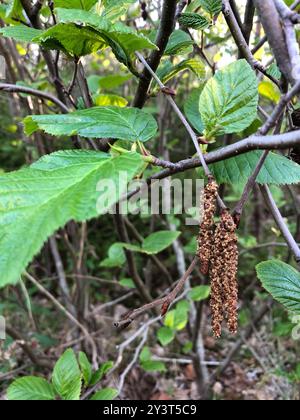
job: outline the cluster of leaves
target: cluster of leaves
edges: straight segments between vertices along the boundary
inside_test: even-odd
[[[77,359],[73,350],[69,349],[59,358],[54,367],[52,375],[51,383],[43,378],[31,376],[27,377],[23,377],[14,381],[9,387],[7,393],[8,400],[76,400],[80,400],[81,395],[90,388],[94,388],[103,378],[113,366],[113,362],[108,362],[102,365],[97,371],[93,372],[92,367],[85,353],[80,351]],[[112,400],[118,396],[118,390],[111,388],[103,388],[92,395],[91,400]]]
[[[123,142],[125,148],[112,147],[110,153],[79,150],[58,151],[43,157],[30,166],[0,176],[0,273],[0,288],[18,282],[23,272],[51,235],[72,220],[79,222],[86,221],[104,214],[121,199],[129,182],[137,176],[143,176],[150,159],[138,151],[142,144],[155,139],[158,132],[158,125],[150,110],[144,111],[127,106],[128,100],[114,94],[102,95],[100,89],[105,88],[111,91],[135,76],[139,77],[135,56],[136,51],[156,50],[155,39],[157,32],[135,30],[117,21],[135,1],[125,0],[117,2],[110,0],[102,1],[100,7],[96,0],[54,0],[55,25],[44,30],[33,28],[23,24],[23,10],[19,0],[15,0],[7,5],[1,5],[0,16],[9,25],[0,29],[1,34],[18,42],[37,44],[45,50],[61,51],[72,60],[109,49],[124,71],[121,75],[101,77],[95,75],[88,77],[88,84],[95,106],[88,109],[80,102],[76,111],[65,114],[29,115],[24,120],[24,131],[28,137],[39,131],[57,137],[80,136],[83,140],[105,138]],[[274,104],[278,102],[281,93],[268,81],[258,83],[256,75],[246,60],[239,60],[226,66],[211,77],[202,61],[194,57],[180,58],[193,50],[194,43],[186,28],[205,31],[213,25],[222,8],[222,0],[193,0],[178,20],[182,28],[174,31],[169,41],[157,73],[163,83],[167,83],[183,72],[190,71],[195,78],[197,87],[192,90],[184,105],[184,113],[194,129],[208,141],[209,147],[225,134],[252,135],[262,124],[256,114],[260,96]],[[102,377],[110,364],[94,374],[85,355],[81,352],[78,360],[69,349],[55,365],[51,384],[41,378],[23,378],[14,382],[8,390],[8,399],[54,399],[58,396],[63,399],[79,399],[82,391],[82,380],[85,387],[94,386]],[[258,264],[257,273],[265,288],[292,313],[300,314],[300,274],[290,266],[275,260]],[[179,236],[180,232],[158,231],[144,239],[139,246],[116,242],[108,249],[108,257],[101,262],[100,267],[108,269],[122,267],[125,262],[124,249],[144,255],[155,255],[167,249]],[[218,183],[243,185],[252,173],[262,153],[255,151],[210,165],[210,167]],[[298,183],[300,179],[300,166],[280,154],[270,153],[258,178],[258,183],[277,185]],[[177,333],[187,326],[189,306],[185,299],[168,313],[161,328],[157,331],[157,339],[163,347],[172,343]],[[153,358],[149,349],[145,348],[140,357],[141,366],[147,371],[165,371],[165,365]],[[210,291],[207,286],[199,286],[191,290],[189,298],[197,302],[208,298]],[[118,187],[114,194],[99,190],[102,181],[109,179]],[[114,398],[116,391],[104,389],[95,395],[94,399]],[[274,64],[268,71],[274,78],[281,78],[278,69]],[[122,279],[125,287],[135,287],[130,279]],[[158,91],[157,83],[151,82],[154,94]],[[31,229],[31,241],[27,243],[29,225]],[[14,249],[18,249],[18,259],[15,258]],[[126,179],[123,184],[119,184],[120,178]]]

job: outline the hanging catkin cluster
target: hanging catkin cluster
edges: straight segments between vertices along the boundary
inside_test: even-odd
[[[238,285],[237,280],[238,258],[238,251],[236,231],[236,226],[232,217],[226,209],[222,213],[220,222],[215,231],[210,269],[211,289],[212,287],[211,298],[212,322],[213,331],[216,337],[220,337],[222,330],[222,323],[225,318],[229,331],[234,334],[237,332],[238,324],[238,317],[237,313],[238,301]]]
[[[203,275],[208,274],[209,270],[209,266],[211,258],[212,247],[214,232],[214,217],[216,210],[216,199],[218,192],[218,186],[216,182],[213,178],[210,178],[208,183],[205,188],[203,200],[204,204],[204,211],[203,220],[200,226],[200,233],[198,239],[198,251],[197,251],[200,262],[200,269]]]
[[[198,256],[200,260],[200,267],[202,274],[210,274],[211,284],[211,296],[212,326],[214,335],[219,338],[222,332],[222,321],[226,320],[228,328],[231,333],[236,333],[238,326],[238,317],[237,313],[238,301],[238,285],[237,280],[238,258],[238,251],[236,231],[237,227],[229,211],[224,209],[221,215],[221,219],[216,227],[214,220],[216,208],[216,199],[218,192],[218,186],[214,179],[210,178],[204,192],[204,216],[200,228],[200,232],[198,240]]]

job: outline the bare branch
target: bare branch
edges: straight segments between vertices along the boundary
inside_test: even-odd
[[[30,95],[38,97],[45,100],[48,100],[59,106],[63,113],[68,113],[69,111],[68,107],[61,101],[57,98],[51,94],[41,91],[23,86],[14,85],[12,84],[0,83],[0,90],[7,92],[17,93],[21,93]]]
[[[177,0],[165,0],[163,6],[162,15],[160,25],[155,43],[159,49],[152,52],[149,58],[148,63],[151,68],[155,72],[157,69],[169,40],[170,36],[174,30],[177,6]],[[133,102],[133,106],[142,109],[147,99],[147,95],[148,91],[152,78],[152,77],[146,67],[141,75],[141,79]]]
[[[292,76],[292,69],[291,64],[289,58],[286,53],[287,47],[284,34],[279,15],[275,6],[273,0],[253,0],[259,15],[261,22],[263,26],[270,45],[274,53],[276,60],[281,71],[284,76],[293,84],[294,80]]]
[[[271,213],[272,213],[274,219],[276,223],[287,243],[289,247],[293,253],[296,261],[300,269],[300,249],[296,241],[291,233],[280,212],[276,204],[269,188],[267,185],[265,185],[260,187],[263,195]]]

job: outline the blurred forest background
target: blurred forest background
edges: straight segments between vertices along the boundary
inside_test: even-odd
[[[125,217],[126,234],[132,244],[139,244],[152,233],[161,230],[180,231],[181,235],[165,250],[150,257],[142,253],[126,253],[118,246],[120,230],[113,216],[107,215],[82,223],[70,222],[47,241],[28,269],[29,274],[37,283],[24,276],[23,282],[0,289],[0,314],[6,318],[7,338],[0,345],[0,396],[4,399],[9,385],[18,377],[33,375],[48,378],[57,359],[70,347],[78,354],[82,350],[97,364],[112,362],[102,382],[104,387],[117,389],[120,399],[190,400],[202,398],[233,400],[264,400],[299,399],[300,371],[299,355],[300,342],[291,337],[296,320],[263,289],[255,271],[257,263],[274,258],[293,265],[293,257],[264,201],[259,185],[255,185],[253,192],[245,207],[238,232],[240,256],[238,277],[240,286],[239,335],[231,336],[225,328],[221,339],[215,339],[211,331],[209,301],[209,280],[196,268],[187,282],[184,290],[165,318],[161,319],[155,312],[146,312],[126,329],[119,330],[112,325],[125,313],[143,304],[143,297],[136,288],[136,277],[141,280],[153,298],[161,296],[183,275],[193,259],[196,249],[197,226],[186,226],[182,216]],[[53,52],[58,71],[56,81],[50,73],[41,49],[35,44],[0,36],[0,53],[6,63],[6,77],[0,83],[0,173],[18,170],[55,151],[74,148],[71,137],[53,137],[40,131],[30,136],[25,135],[22,119],[31,114],[46,114],[61,110],[50,100],[3,88],[3,84],[32,88],[57,96],[56,83],[61,84],[68,97],[67,106],[83,110],[90,99],[95,106],[113,105],[125,107],[134,101],[139,81],[124,65],[119,63],[109,48],[82,57],[79,63],[63,54]],[[200,13],[210,20],[210,16],[197,0],[177,3],[176,28],[157,72],[171,90],[176,92],[176,102],[181,109],[187,109],[207,81],[215,72],[242,57],[222,11],[215,15],[208,27],[201,29],[188,28],[178,20],[181,12]],[[194,147],[178,117],[163,94],[152,84],[151,92],[144,109],[158,120],[159,135],[144,146],[155,156],[173,162],[195,156]],[[278,81],[282,77],[275,64],[273,52],[264,36],[262,24],[251,1],[229,1],[238,22],[248,35],[249,44],[254,56]],[[154,42],[164,5],[162,0],[113,2],[116,8],[124,7],[124,12],[118,10],[117,19],[134,29],[143,30]],[[67,0],[31,2],[31,9],[24,11],[20,2],[2,0],[0,6],[0,26],[21,25],[34,26],[33,7],[37,3],[40,24],[44,27],[52,26],[56,7],[66,7]],[[260,112],[253,126],[238,134],[221,136],[207,148],[211,151],[240,140],[256,132],[281,99],[280,86],[258,72]],[[300,242],[300,192],[297,185],[272,186],[273,196],[296,241]],[[240,198],[246,181],[242,170],[221,186],[221,196],[232,209]],[[202,177],[201,169],[192,170],[176,175],[180,179]],[[113,1],[93,2],[89,5],[99,13]],[[299,2],[286,1],[287,6],[300,11]],[[159,169],[150,166],[145,171],[145,179]],[[79,326],[63,311],[59,303],[79,322]],[[287,132],[290,119],[285,113],[283,125]],[[292,158],[299,159],[299,151],[294,149]],[[22,247],[31,241],[29,225],[28,236]],[[83,86],[86,79],[90,96]],[[136,61],[138,72],[144,67]]]

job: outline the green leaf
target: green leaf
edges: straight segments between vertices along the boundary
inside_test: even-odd
[[[167,327],[162,327],[158,330],[157,335],[158,339],[162,346],[166,346],[172,342],[174,340],[175,336],[174,332],[171,328]]]
[[[141,364],[142,368],[147,372],[165,372],[167,371],[166,366],[163,362],[151,360],[147,361],[146,361]]]
[[[260,82],[258,90],[260,95],[268,99],[276,104],[279,102],[281,95],[280,91],[277,86],[273,85],[275,84],[269,81],[263,81],[261,82]]]
[[[105,388],[95,393],[91,399],[92,400],[114,400],[118,395],[118,390],[113,388]]]
[[[175,309],[170,311],[167,313],[164,321],[164,325],[174,330],[180,331],[184,329],[186,327],[188,320],[189,305],[187,301],[182,301],[177,304]]]
[[[125,107],[128,105],[128,101],[124,98],[120,96],[116,95],[108,94],[99,94],[93,96],[93,102],[95,106],[103,106],[107,107],[108,106]]]
[[[211,287],[210,289],[210,286],[201,285],[203,286],[199,286],[192,288],[192,289],[189,293],[189,297],[194,301],[195,301],[199,302],[207,299],[210,295]]]
[[[226,183],[242,185],[246,183],[249,177],[253,172],[263,152],[261,151],[253,151],[232,158],[209,165],[216,178],[218,183]],[[265,184],[284,185],[298,183],[300,182],[300,165],[281,155],[274,153],[270,153],[256,181],[261,184]]]
[[[273,63],[268,67],[267,72],[268,74],[278,80],[282,77],[282,75],[276,63]]]
[[[92,367],[85,353],[83,352],[79,352],[79,356],[78,359],[80,367],[84,381],[86,387],[90,382],[92,377]]]
[[[119,281],[120,285],[122,285],[124,287],[132,289],[136,288],[136,287],[132,279],[128,278],[126,279],[122,279]]]
[[[164,55],[173,55],[186,54],[192,52],[192,47],[194,43],[194,42],[189,35],[185,32],[181,30],[175,30],[170,37],[168,44],[165,51]]]
[[[60,358],[55,365],[53,372],[52,378],[52,382],[56,392],[60,395],[63,400],[79,400],[81,391],[81,374],[73,349],[68,349]]]
[[[196,58],[191,58],[183,61],[175,65],[174,66],[170,60],[166,62],[158,69],[157,74],[164,84],[165,84],[170,80],[180,73],[184,71],[189,70],[196,75],[199,79],[204,81],[206,77],[206,70],[204,65],[202,61]],[[199,98],[198,96],[197,108],[199,108],[198,104],[199,102]],[[199,109],[198,112],[199,114]]]
[[[9,387],[7,391],[7,396],[8,400],[15,400],[24,401],[33,400],[37,401],[50,400],[55,400],[55,394],[52,385],[42,378],[36,377],[32,377],[28,376],[15,380]]]
[[[132,141],[132,142],[139,141],[146,142],[155,136],[157,132],[157,124],[154,118],[150,114],[135,108],[105,107],[96,107],[67,114],[51,115],[36,115],[28,116],[24,121],[26,135],[30,135],[40,129],[54,136],[67,136],[78,135],[89,138],[111,138]]]
[[[141,352],[139,358],[139,359],[141,363],[151,360],[151,352],[148,346],[145,346]]]
[[[108,373],[110,369],[111,370],[113,366],[113,362],[112,361],[108,361],[100,366],[100,368],[93,374],[90,382],[90,386],[93,386],[97,384],[102,380],[106,373]]]
[[[256,268],[258,277],[261,281],[265,289],[288,310],[300,315],[300,273],[295,269],[289,265],[279,260],[270,260],[259,264]]]
[[[125,248],[134,252],[138,252],[150,255],[157,254],[161,252],[167,248],[180,236],[181,232],[173,231],[160,231],[150,235],[146,238],[144,240],[141,246],[133,245],[125,243],[120,244]]]
[[[26,25],[18,25],[16,26],[9,26],[2,28],[0,28],[0,32],[4,37],[11,38],[17,41],[29,43],[30,42],[36,37],[40,35],[43,31],[25,26]]]
[[[105,89],[109,90],[114,89],[122,85],[133,77],[132,76],[131,74],[125,74],[123,75],[119,74],[115,74],[117,75],[112,75],[99,77],[99,87]]]
[[[23,8],[20,0],[10,0],[6,10],[6,16],[4,16],[8,19],[12,19],[23,20],[24,19]]]
[[[159,231],[148,236],[143,242],[142,246],[142,250],[148,254],[156,254],[164,250],[174,243],[174,241],[180,236],[181,232],[175,231]]]
[[[255,73],[245,59],[241,59],[231,64],[222,70],[218,71],[206,84],[200,97],[200,112],[205,128],[205,136],[210,139],[220,135],[240,132],[250,126],[255,119],[257,115],[258,97],[258,83]]]
[[[96,4],[98,0],[54,0],[54,4],[55,8],[75,9],[78,9],[89,10]]]
[[[41,248],[48,237],[71,220],[80,221],[88,220],[106,212],[119,200],[126,190],[127,177],[129,182],[143,166],[141,156],[135,153],[130,153],[112,158],[107,154],[99,152],[73,150],[71,151],[60,151],[44,157],[30,167],[19,171],[0,175],[0,270],[1,274],[0,287],[17,282],[28,264]],[[14,258],[16,248],[18,252],[18,258]],[[108,180],[111,180],[108,190],[106,185]],[[27,240],[30,226],[30,241]],[[112,186],[115,187],[115,194],[112,193]]]
[[[204,129],[204,127],[199,110],[199,101],[200,95],[203,89],[203,87],[193,90],[193,91],[187,99],[184,104],[184,111],[187,118],[192,126],[196,129],[198,133],[202,134]]]
[[[108,258],[107,258],[100,263],[100,267],[109,268],[122,267],[125,263],[126,259],[124,251],[123,246],[122,244],[117,243],[112,245],[109,249],[108,254]]]
[[[94,13],[81,10],[72,10],[57,8],[56,13],[60,23],[49,29],[37,38],[33,40],[40,44],[45,48],[54,49],[58,48],[69,54],[76,56],[86,55],[96,51],[110,46],[117,59],[126,66],[134,73],[136,73],[133,64],[134,52],[143,49],[157,49],[156,45],[143,35],[138,33],[130,27],[126,26],[119,22],[114,24],[102,17]]]
[[[208,12],[210,15],[214,16],[221,12],[222,10],[222,0],[199,0],[200,5],[202,6],[204,10]]]
[[[103,4],[105,8],[104,13],[103,11],[103,16],[110,20],[114,20],[120,17],[125,14],[131,4],[135,3],[135,0],[103,0]]]
[[[196,13],[182,13],[178,20],[180,24],[181,25],[185,27],[194,29],[199,30],[203,30],[209,27],[210,23],[205,17],[200,15]]]

